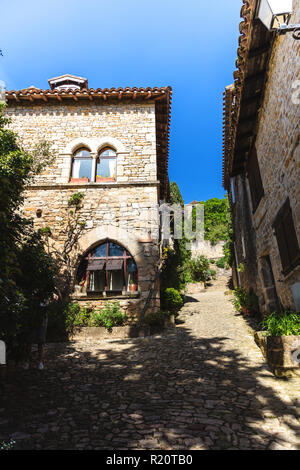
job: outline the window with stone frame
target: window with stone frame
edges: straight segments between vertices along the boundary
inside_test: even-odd
[[[284,275],[286,275],[293,270],[296,266],[300,265],[300,253],[299,244],[295,227],[289,197],[287,199],[278,213],[275,220],[273,224],[273,228],[276,236],[277,241]]]
[[[122,246],[114,242],[108,240],[91,251],[82,262],[79,268],[78,275],[78,281],[81,286],[85,287],[87,293],[101,293],[106,292],[117,293],[137,291],[138,287],[138,273],[136,264],[130,253]]]
[[[85,148],[81,148],[74,152],[72,162],[72,166],[71,181],[82,180],[93,181],[92,168],[93,168],[92,159],[91,155],[89,150]]]
[[[108,180],[115,181],[116,177],[116,153],[114,149],[107,147],[102,149],[99,154],[97,159],[96,174],[96,182],[100,182],[104,180]]]
[[[264,191],[258,160],[255,145],[252,150],[248,161],[247,168],[248,177],[251,196],[253,212],[255,212],[261,200],[264,195]]]

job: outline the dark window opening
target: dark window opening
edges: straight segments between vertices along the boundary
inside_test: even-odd
[[[264,190],[262,182],[260,170],[255,147],[254,146],[248,161],[248,175],[250,190],[253,209],[253,212],[255,212],[264,194]]]
[[[289,198],[288,198],[280,210],[274,222],[273,226],[275,233],[277,241],[284,275],[285,275],[292,271],[296,266],[300,264],[300,252],[299,245],[295,228]]]

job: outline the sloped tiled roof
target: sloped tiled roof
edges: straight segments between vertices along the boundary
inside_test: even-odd
[[[268,31],[256,16],[258,0],[243,0],[241,15],[242,21],[239,26],[240,33],[237,54],[236,69],[233,74],[234,84],[227,87],[224,92],[223,121],[223,184],[225,189],[229,188],[230,175],[241,171],[251,148],[256,129],[259,109],[262,101],[267,74],[267,67],[274,35]]]

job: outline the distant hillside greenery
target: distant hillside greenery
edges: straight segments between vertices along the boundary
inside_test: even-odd
[[[224,253],[224,261],[227,266],[232,266],[233,258],[233,234],[232,221],[229,201],[227,195],[223,199],[213,198],[206,201],[202,201],[199,203],[204,204],[204,239],[210,241],[211,245],[215,245],[221,241],[226,242],[223,249]],[[196,229],[196,209],[194,208],[192,213],[193,217],[193,228]]]
[[[205,232],[204,236],[205,240],[209,240],[213,246],[220,241],[226,241],[230,238],[231,226],[231,218],[230,207],[229,202],[227,197],[222,198],[224,199],[214,198],[210,199],[206,201],[202,201],[199,203],[204,204],[204,228]],[[195,220],[196,213],[196,209],[194,207],[193,212],[193,220]]]

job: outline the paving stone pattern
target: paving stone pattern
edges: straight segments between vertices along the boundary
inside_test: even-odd
[[[195,289],[180,313],[179,324],[161,334],[142,339],[94,341],[47,345],[46,368],[41,371],[34,368],[27,370],[9,369],[0,402],[0,440],[14,439],[16,449],[154,449],[180,450],[263,449],[299,449],[299,379],[284,381],[275,378],[266,365],[260,351],[254,343],[252,331],[244,318],[234,312],[229,296],[224,295],[225,283],[220,281],[205,291]]]

